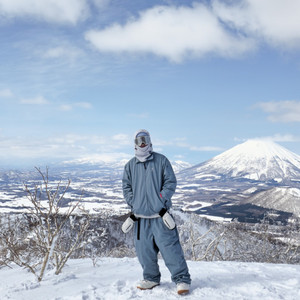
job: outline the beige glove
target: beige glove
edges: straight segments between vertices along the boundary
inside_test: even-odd
[[[122,229],[123,233],[128,233],[133,227],[136,220],[137,220],[133,214],[129,216],[122,225]]]
[[[176,225],[174,220],[172,216],[169,214],[165,208],[163,208],[159,213],[159,214],[162,218],[164,223],[170,230],[174,229]]]

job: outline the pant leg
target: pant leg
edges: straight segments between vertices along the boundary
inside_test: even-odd
[[[185,260],[184,255],[179,239],[179,235],[176,227],[172,230],[168,229],[163,222],[161,218],[156,218],[158,219],[153,219],[153,229],[155,242],[157,245],[166,265],[169,270],[171,274],[172,281],[176,283],[183,282],[190,284],[191,282],[189,271]]]
[[[143,275],[144,279],[156,282],[160,282],[161,275],[159,269],[158,260],[157,256],[159,251],[154,241],[154,237],[152,232],[152,228],[150,222],[152,220],[144,219],[140,219],[139,222],[140,229],[139,236],[139,240],[137,239],[138,229],[138,222],[136,222],[135,227],[135,237],[134,237],[136,252],[140,263],[143,269]]]

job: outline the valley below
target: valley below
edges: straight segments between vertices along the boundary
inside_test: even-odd
[[[172,162],[177,178],[177,187],[172,199],[173,206],[171,211],[175,219],[183,244],[185,255],[191,260],[228,260],[285,263],[298,263],[300,255],[299,219],[300,215],[300,157],[270,143],[247,143],[245,149],[256,149],[251,155],[244,155],[245,145],[237,146],[204,163],[194,166],[181,162]],[[124,235],[119,228],[130,212],[122,194],[122,177],[125,161],[114,164],[90,162],[86,161],[82,163],[70,162],[53,165],[43,168],[33,168],[29,170],[0,170],[0,216],[4,227],[18,219],[19,224],[27,224],[28,228],[27,236],[31,236],[31,219],[32,203],[29,199],[30,193],[36,195],[42,208],[48,205],[47,193],[41,193],[45,186],[43,179],[47,179],[47,188],[50,193],[64,195],[59,203],[59,214],[66,214],[73,205],[79,205],[81,210],[90,216],[90,227],[86,236],[90,244],[84,250],[84,255],[97,256],[134,256],[132,234]],[[72,224],[66,231],[72,236]],[[76,252],[73,257],[80,257],[80,252]],[[230,160],[226,158],[230,151]],[[223,161],[222,168],[219,161]]]

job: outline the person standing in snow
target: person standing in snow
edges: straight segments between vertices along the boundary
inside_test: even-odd
[[[128,232],[134,226],[135,230],[134,239],[136,251],[139,261],[143,269],[143,275],[144,279],[136,287],[142,290],[151,289],[160,284],[161,275],[159,270],[157,254],[160,252],[171,275],[172,281],[176,283],[178,294],[185,294],[189,292],[191,280],[189,272],[179,240],[178,232],[174,221],[172,217],[168,212],[172,204],[171,199],[175,191],[177,182],[171,165],[169,161],[164,155],[154,152],[153,153],[150,135],[147,130],[141,129],[135,135],[135,156],[125,165],[122,182],[123,192],[124,197],[131,210],[132,214],[127,218],[122,227],[123,232]]]

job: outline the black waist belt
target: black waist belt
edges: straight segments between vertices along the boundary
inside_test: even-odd
[[[137,240],[140,240],[140,218],[137,219],[138,224],[137,231]]]
[[[138,225],[137,230],[137,240],[140,240],[140,218],[135,216],[134,214],[131,214],[130,217],[134,222],[137,222],[137,227]]]
[[[163,216],[167,211],[167,209],[163,208],[159,213],[159,214],[151,216],[147,216],[139,217],[139,215],[136,215],[132,214],[131,217],[133,220],[138,222],[137,227],[138,225],[137,230],[137,240],[140,240],[140,222],[141,218],[152,219],[152,218],[163,217]]]

